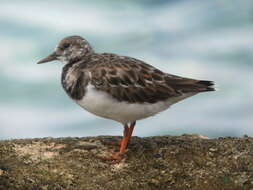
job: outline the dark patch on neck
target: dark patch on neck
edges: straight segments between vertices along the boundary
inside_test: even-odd
[[[69,89],[68,93],[71,97],[72,98],[76,100],[81,100],[85,94],[85,87],[86,87],[88,83],[87,80],[84,79],[84,75],[85,74],[81,73],[80,74],[75,82]]]
[[[80,65],[86,64],[83,61],[83,59],[73,59],[73,60],[66,64],[63,68],[61,80],[62,85],[67,94],[73,99],[77,100],[81,100],[85,94],[85,89],[88,84],[89,79],[88,76],[85,76],[85,73],[81,70]],[[71,81],[66,78],[67,75],[72,75],[71,80]],[[70,69],[74,67],[74,71]]]

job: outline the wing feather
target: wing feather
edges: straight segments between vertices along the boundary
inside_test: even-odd
[[[204,82],[199,80],[191,79],[165,73],[157,69],[152,66],[147,64],[140,60],[128,57],[115,55],[116,54],[101,54],[104,58],[105,62],[98,64],[91,69],[91,82],[95,87],[98,90],[104,91],[108,93],[113,97],[120,101],[125,101],[131,103],[154,103],[168,99],[172,97],[175,97],[183,95],[186,93],[198,93],[200,92],[214,90],[211,86],[212,82],[208,81]]]

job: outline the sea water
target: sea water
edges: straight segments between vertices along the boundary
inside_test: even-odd
[[[199,94],[174,105],[170,109],[155,116],[138,122],[134,134],[140,136],[167,135],[180,135],[186,133],[197,133],[211,137],[253,135],[253,17],[253,0],[236,1],[226,0],[177,0],[158,0],[154,1],[148,0],[137,1],[125,0],[117,1],[111,0],[77,1],[48,0],[44,1],[20,0],[7,1],[3,0],[0,4],[0,133],[0,139],[43,137],[111,135],[122,135],[122,124],[97,117],[87,112],[77,105],[66,95],[61,86],[60,82],[62,63],[56,62],[40,65],[36,65],[37,61],[52,52],[59,40],[68,35],[81,35],[89,41],[97,52],[111,52],[138,58],[166,72],[192,78],[215,81],[219,89],[218,91]]]

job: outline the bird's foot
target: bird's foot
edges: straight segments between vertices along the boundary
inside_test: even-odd
[[[124,158],[124,154],[119,152],[115,152],[117,153],[113,153],[106,159],[108,159],[114,164],[120,163]]]
[[[117,164],[121,162],[124,158],[124,153],[110,151],[113,152],[108,156],[104,156],[99,158],[104,161],[109,161],[113,164]]]

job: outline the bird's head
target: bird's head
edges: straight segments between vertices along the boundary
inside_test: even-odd
[[[56,60],[58,60],[65,64],[77,59],[78,59],[90,53],[91,52],[93,52],[92,48],[88,42],[83,38],[79,36],[70,36],[61,40],[57,46],[54,52],[52,53],[48,56],[38,62],[38,64],[44,63]]]

